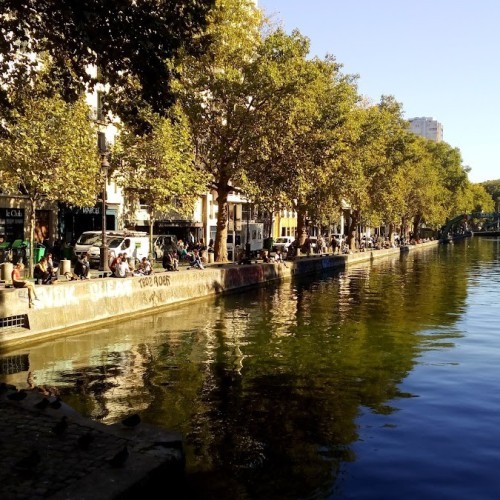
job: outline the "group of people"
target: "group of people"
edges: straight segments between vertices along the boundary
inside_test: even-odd
[[[266,263],[282,263],[287,267],[282,253],[281,250],[277,250],[274,254],[275,255],[271,255],[268,250],[262,250],[261,253],[261,257],[263,262]]]
[[[50,285],[57,281],[57,275],[58,267],[54,264],[52,252],[47,254],[41,257],[35,266],[34,271],[34,277],[38,283],[46,285]]]
[[[185,245],[180,239],[177,249],[166,249],[163,255],[163,268],[168,271],[179,271],[179,263],[182,258],[188,262],[188,268],[203,270],[207,261],[207,253],[214,252],[214,244],[212,239],[207,246],[202,239]],[[117,255],[110,254],[109,267],[113,277],[122,278],[130,276],[141,276],[153,274],[153,266],[148,258],[143,257],[137,267],[131,265],[126,253],[121,253]],[[58,279],[58,265],[54,260],[53,253],[49,251],[47,255],[41,257],[34,267],[34,278],[38,284],[48,285],[55,283]],[[34,283],[24,278],[25,264],[20,261],[14,266],[11,277],[14,288],[23,288],[27,290],[30,308],[34,305],[34,301],[39,300],[36,294]],[[85,280],[90,278],[90,267],[89,255],[84,253],[76,261],[72,272],[65,272],[64,274],[67,280]]]
[[[136,269],[135,267],[128,258],[127,253],[123,252],[115,256],[112,255],[110,260],[109,267],[113,277],[122,278],[133,276],[142,276],[151,275],[153,272],[153,267],[150,261],[147,257],[142,257]]]
[[[179,266],[181,261],[185,261],[188,265],[187,269],[191,268],[196,269],[203,270],[208,261],[207,254],[214,252],[214,243],[212,238],[207,246],[203,241],[205,240],[201,239],[196,242],[186,244],[181,240],[178,241],[177,248],[168,247],[164,248],[162,262],[163,268],[168,271],[179,271]]]
[[[123,278],[131,276],[138,276],[149,275],[153,273],[153,268],[151,262],[145,257],[142,258],[136,269],[135,266],[131,266],[126,253],[120,253],[117,255],[111,254],[108,266],[111,272],[111,277]],[[90,266],[89,257],[86,253],[77,259],[72,273],[68,273],[67,278],[71,280],[84,280],[90,278]]]

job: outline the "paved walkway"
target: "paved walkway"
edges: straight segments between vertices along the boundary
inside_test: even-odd
[[[141,423],[134,427],[127,427],[121,423],[108,426],[86,419],[55,397],[45,395],[37,390],[19,391],[0,383],[0,496],[1,500],[20,499],[88,499],[137,498],[157,486],[159,479],[165,491],[165,480],[169,481],[168,490],[172,490],[183,476],[184,464],[181,436],[177,433],[167,432],[147,426]],[[44,397],[50,404],[43,408],[37,408],[37,404],[45,402]],[[8,399],[25,396],[22,400]]]

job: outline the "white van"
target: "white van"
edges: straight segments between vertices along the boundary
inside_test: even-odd
[[[136,263],[144,257],[149,257],[149,236],[147,232],[137,231],[115,231],[107,233],[106,241],[108,249],[108,254],[111,258],[112,255],[116,256],[120,253],[127,252],[127,258],[134,258]],[[93,246],[88,250],[90,264],[100,264],[100,248],[102,245],[102,239],[100,236]]]
[[[89,251],[90,247],[96,243],[100,239],[102,235],[102,231],[86,231],[81,234],[74,245],[73,252],[76,257],[81,258],[81,256]]]

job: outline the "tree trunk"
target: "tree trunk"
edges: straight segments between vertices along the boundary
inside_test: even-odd
[[[402,237],[406,244],[408,243],[408,228],[407,221],[406,217],[402,217],[400,229],[400,237],[401,239]]]
[[[303,246],[308,236],[307,231],[306,213],[304,209],[299,205],[297,208],[297,236],[299,248]]]
[[[360,210],[352,210],[350,218],[350,222],[348,228],[347,240],[347,244],[350,250],[356,250],[356,243],[357,227],[360,221]]]
[[[389,223],[389,235],[388,235],[391,246],[394,244],[394,223],[390,222],[392,223]]]
[[[413,225],[413,238],[417,243],[420,239],[420,226],[422,218],[422,214],[418,214],[414,216]]]
[[[148,258],[151,262],[152,267],[156,259],[156,255],[154,251],[153,245],[153,241],[154,225],[155,219],[150,210],[149,219],[150,219],[149,234],[149,247]]]
[[[217,230],[214,245],[214,262],[225,262],[228,260],[227,249],[227,231],[228,209],[227,196],[228,198],[228,192],[227,188],[219,188],[217,192],[218,213],[217,214]],[[233,252],[234,254],[236,246],[234,241],[233,244]]]

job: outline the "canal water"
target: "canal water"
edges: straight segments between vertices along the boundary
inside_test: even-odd
[[[20,367],[4,379],[24,387],[29,373],[32,384],[58,387],[64,400],[83,414],[104,423],[114,423],[130,413],[139,412],[145,422],[183,433],[186,453],[186,498],[201,499],[499,499],[500,491],[500,239],[475,237],[459,243],[441,246],[335,272],[303,277],[228,296],[201,301],[164,312],[26,348],[21,352],[4,354],[3,361]]]

